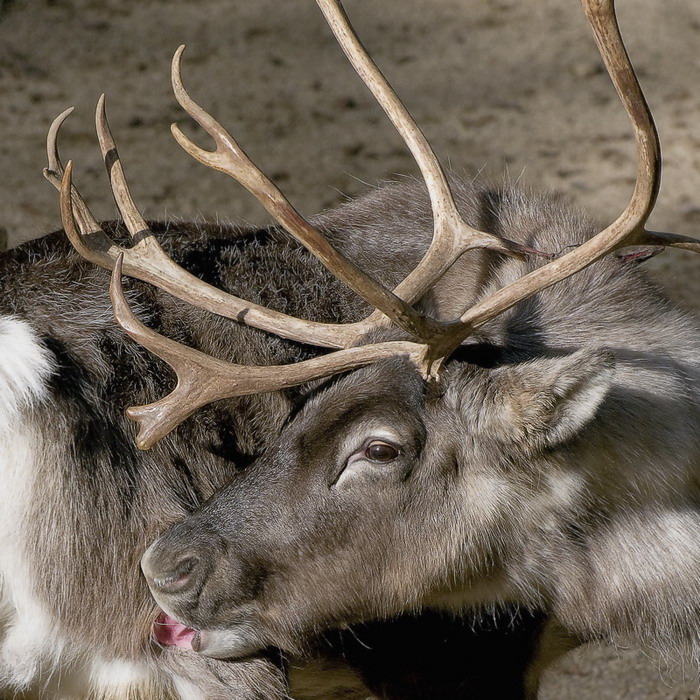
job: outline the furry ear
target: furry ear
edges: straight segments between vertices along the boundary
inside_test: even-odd
[[[595,415],[612,384],[615,360],[611,351],[583,349],[566,356],[536,359],[525,363],[500,367],[492,371],[489,409],[493,412],[489,417],[490,426],[496,425],[500,438],[510,442],[518,442],[528,449],[534,450],[559,444],[575,436]]]

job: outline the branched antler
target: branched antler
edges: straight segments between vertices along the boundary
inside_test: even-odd
[[[117,150],[111,135],[105,113],[105,101],[103,95],[98,102],[96,113],[96,125],[110,179],[115,186],[115,198],[134,243],[130,249],[118,246],[104,233],[75,187],[71,183],[69,199],[65,197],[61,212],[64,228],[74,247],[86,259],[108,270],[112,270],[119,254],[124,254],[124,274],[155,285],[181,299],[213,313],[263,329],[285,338],[330,348],[340,348],[353,343],[359,335],[359,331],[342,333],[347,326],[314,322],[289,316],[223,292],[189,273],[175,263],[163,250],[137,210],[129,194]],[[54,120],[47,138],[47,150],[49,165],[44,171],[44,175],[60,192],[64,175],[72,182],[72,167],[70,162],[64,170],[58,154],[57,139],[59,129],[73,108],[65,111]]]
[[[488,249],[518,257],[544,254],[529,247],[474,228],[465,222],[458,210],[446,177],[437,157],[424,135],[375,63],[368,54],[351,25],[339,0],[316,0],[340,46],[355,70],[387,115],[411,152],[420,170],[426,185],[431,204],[434,223],[433,239],[429,249],[417,266],[397,288],[395,292],[409,301],[416,301],[435,284],[463,253],[474,248]]]
[[[381,311],[406,331],[419,338],[429,336],[433,332],[432,321],[418,313],[407,303],[373,279],[331,246],[321,233],[301,216],[271,180],[251,161],[232,136],[209,114],[191,99],[183,87],[180,66],[184,46],[179,46],[172,61],[172,81],[175,97],[183,108],[214,140],[216,147],[215,151],[207,151],[197,146],[185,136],[176,123],[172,125],[171,130],[178,144],[190,155],[207,166],[228,174],[244,186],[285,229],[335,275],[370,304]]]
[[[47,139],[49,166],[43,173],[60,191],[63,224],[72,243],[86,259],[113,271],[110,291],[117,321],[131,337],[172,366],[179,380],[172,394],[152,404],[130,408],[127,414],[141,425],[137,445],[147,449],[198,408],[217,399],[281,389],[396,356],[407,356],[426,378],[435,376],[444,360],[476,329],[522,300],[582,270],[606,254],[627,246],[672,246],[700,252],[700,241],[684,236],[649,231],[644,229],[657,197],[660,179],[660,153],[655,125],[620,36],[612,0],[582,0],[603,61],[634,128],[637,153],[637,180],[629,204],[614,222],[581,246],[533,271],[474,305],[457,320],[445,322],[422,315],[412,307],[468,249],[484,248],[508,255],[544,254],[469,226],[459,213],[444,173],[428,142],[357,38],[338,0],[316,0],[345,54],[398,130],[411,151],[425,179],[433,213],[434,227],[432,243],[417,267],[391,292],[334,249],[316,228],[306,221],[272,182],[256,167],[228,132],[187,94],[182,83],[180,64],[184,46],[177,49],[172,66],[173,91],[183,108],[214,139],[215,151],[198,148],[174,123],[171,130],[178,143],[199,162],[228,174],[245,186],[280,224],[349,287],[378,310],[355,324],[323,324],[297,319],[245,301],[206,284],[177,265],[161,248],[133,202],[104,112],[104,95],[97,104],[96,122],[99,141],[115,200],[134,244],[128,249],[117,245],[106,236],[72,183],[71,163],[63,170],[56,145],[58,129],[72,110],[65,111],[53,123]],[[150,283],[204,309],[301,342],[343,350],[289,366],[249,367],[224,362],[165,338],[143,325],[129,308],[121,287],[121,272]],[[370,330],[392,321],[421,342],[388,342],[352,347]]]
[[[581,0],[606,69],[634,128],[637,154],[637,176],[633,194],[626,208],[614,222],[588,241],[569,253],[541,267],[499,290],[465,312],[458,321],[431,349],[431,354],[436,357],[448,356],[462,341],[485,323],[526,298],[580,271],[609,253],[630,245],[669,245],[686,248],[700,252],[700,242],[686,237],[649,232],[644,228],[653,208],[659,191],[661,168],[659,139],[653,119],[621,37],[614,9],[614,0]]]
[[[128,409],[127,415],[141,425],[136,444],[143,449],[147,449],[200,407],[215,400],[281,389],[370,364],[389,357],[405,355],[415,363],[418,369],[423,370],[425,346],[416,343],[393,341],[349,348],[316,358],[289,365],[260,367],[239,365],[217,359],[158,334],[141,323],[131,310],[124,295],[121,283],[123,253],[117,259],[110,283],[110,292],[116,320],[129,336],[167,363],[175,370],[178,380],[176,387],[168,396],[154,403]]]

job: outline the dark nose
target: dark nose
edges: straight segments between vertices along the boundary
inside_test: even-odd
[[[195,587],[206,575],[205,568],[199,556],[191,551],[173,551],[160,541],[156,541],[149,548],[143,556],[141,562],[142,571],[149,585],[154,593],[171,594],[182,594]]]

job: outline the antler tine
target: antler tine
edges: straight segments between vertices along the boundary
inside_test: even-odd
[[[185,45],[178,47],[172,62],[172,81],[175,97],[183,108],[214,140],[216,150],[208,151],[197,146],[183,133],[176,123],[171,126],[172,133],[180,146],[189,154],[203,164],[227,174],[236,180],[255,196],[272,217],[282,225],[286,231],[302,244],[330,271],[370,304],[381,311],[403,329],[419,338],[428,338],[435,332],[433,321],[414,310],[411,306],[361,270],[330,245],[319,231],[306,221],[296,210],[277,187],[250,159],[231,135],[216,120],[191,98],[184,88],[181,77],[181,58]]]
[[[70,107],[57,116],[52,123],[48,131],[46,144],[48,167],[43,170],[44,177],[60,192],[61,184],[64,173],[64,168],[60,159],[57,142],[58,133],[63,123],[75,108]],[[100,230],[100,226],[78,192],[74,189],[73,194],[74,208],[76,212],[76,218],[80,223],[80,230],[93,232]]]
[[[158,256],[164,253],[149,228],[135,204],[129,190],[115,141],[112,136],[106,115],[104,92],[98,100],[95,113],[95,125],[103,161],[109,177],[111,191],[125,225],[134,242],[134,247],[143,250],[146,255]]]
[[[435,358],[450,354],[474,330],[520,301],[578,272],[610,252],[625,246],[648,242],[665,245],[661,235],[652,236],[643,229],[656,201],[660,180],[660,149],[654,121],[623,43],[615,14],[614,0],[581,0],[590,23],[601,55],[612,81],[634,128],[637,153],[637,177],[633,193],[627,206],[619,217],[605,229],[573,251],[547,264],[499,290],[464,313],[459,320],[430,350]],[[667,242],[679,244],[682,240],[669,238]]]
[[[640,237],[640,244],[669,247],[673,247],[690,251],[700,253],[700,240],[687,236],[662,232],[658,232],[645,230]]]
[[[427,187],[433,213],[434,227],[433,239],[428,250],[418,265],[393,292],[412,304],[418,300],[452,265],[465,252],[474,248],[486,248],[510,255],[521,257],[525,254],[543,254],[530,248],[474,228],[465,222],[459,213],[446,177],[437,157],[426,138],[384,76],[369,55],[356,34],[339,0],[316,0],[333,34],[355,70],[387,115],[411,152],[420,170]]]
[[[57,143],[58,133],[62,125],[67,118],[74,111],[74,107],[69,107],[57,116],[53,121],[47,134],[46,146],[48,163],[48,167],[44,169],[44,175],[56,188],[60,190],[60,182],[63,175],[64,169],[60,159]]]
[[[61,212],[64,228],[72,244],[81,255],[95,264],[110,269],[116,256],[116,248],[104,233],[77,190],[71,183],[72,162],[64,169],[58,152],[57,139],[60,128],[69,115],[75,110],[71,106],[54,119],[47,135],[47,151],[48,167],[43,169],[43,175],[61,194]],[[68,183],[67,193],[63,192],[64,181]]]
[[[257,367],[234,364],[217,359],[165,337],[147,327],[137,319],[126,300],[121,283],[123,257],[122,253],[117,259],[111,278],[110,292],[116,321],[130,337],[170,365],[177,374],[177,385],[169,395],[151,404],[129,408],[126,414],[140,426],[137,442],[139,448],[148,449],[199,408],[216,400],[282,389],[350,370],[388,358],[403,355],[412,360],[423,371],[426,346],[409,342],[393,341],[345,349],[320,357],[290,365]]]

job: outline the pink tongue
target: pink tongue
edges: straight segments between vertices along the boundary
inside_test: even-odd
[[[161,612],[153,626],[154,636],[159,643],[165,646],[173,646],[188,649],[192,649],[192,643],[197,631],[178,622],[169,616],[165,612]]]

